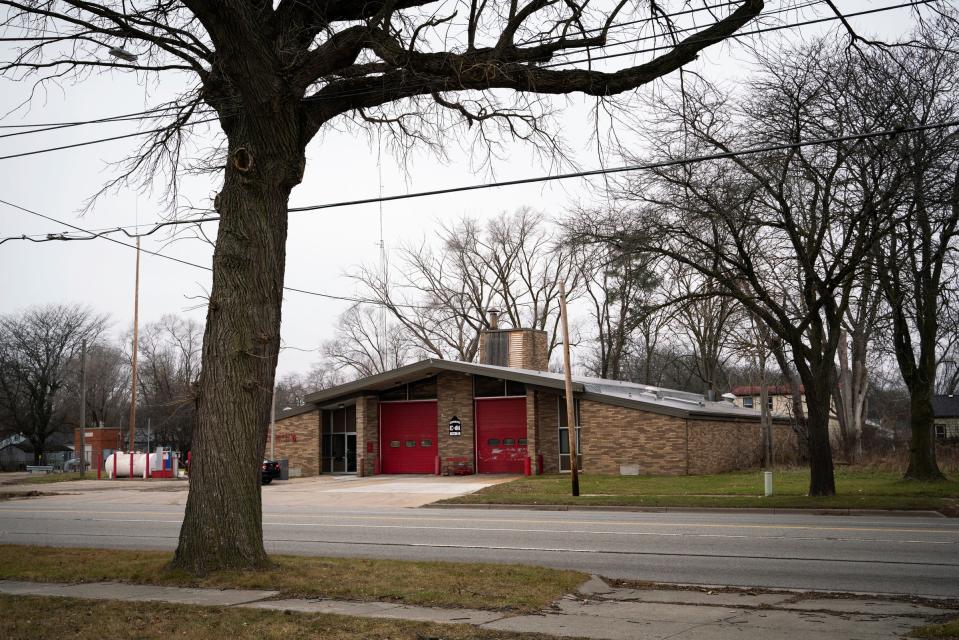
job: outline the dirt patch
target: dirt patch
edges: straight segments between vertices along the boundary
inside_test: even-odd
[[[14,500],[21,499],[26,499],[34,497],[57,495],[61,494],[38,491],[19,491],[17,492],[0,492],[0,501]]]

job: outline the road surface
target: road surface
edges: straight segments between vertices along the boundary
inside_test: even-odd
[[[521,563],[575,569],[608,577],[674,583],[811,589],[959,597],[959,519],[791,515],[562,512],[519,510],[450,510],[356,506],[342,500],[331,504],[280,498],[284,489],[270,486],[271,496],[265,494],[264,531],[267,548],[272,553],[405,559]],[[76,495],[61,495],[0,503],[0,543],[140,549],[175,549],[186,493],[182,491],[92,491]]]

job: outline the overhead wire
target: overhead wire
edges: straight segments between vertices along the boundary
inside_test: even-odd
[[[287,286],[283,286],[284,290],[333,300],[349,302],[357,304],[384,305],[382,301],[332,294]],[[81,227],[0,198],[0,203],[32,215],[69,227],[79,232],[90,234],[91,232]],[[210,272],[214,270],[210,267],[155,251],[139,248],[142,252],[187,266]],[[137,245],[128,243],[99,233],[98,237],[118,245],[137,250]],[[386,305],[401,308],[430,309],[433,307],[418,305],[398,304]],[[20,237],[4,238],[4,241],[14,239],[31,239]],[[136,238],[136,235],[126,234],[130,237]],[[190,221],[179,221],[183,224]]]

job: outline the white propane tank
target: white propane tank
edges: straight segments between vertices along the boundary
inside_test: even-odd
[[[131,453],[127,452],[116,452],[107,457],[104,468],[109,478],[118,477],[129,477],[131,473],[130,465]],[[151,472],[163,470],[163,454],[154,452],[150,454],[140,453],[133,453],[133,476],[142,478],[146,477],[147,461],[149,455],[149,468]],[[114,457],[116,460],[116,468],[114,465]],[[114,467],[117,474],[114,477]]]

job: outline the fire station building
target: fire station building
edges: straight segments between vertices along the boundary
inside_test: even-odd
[[[275,458],[288,458],[291,476],[325,474],[494,474],[553,473],[569,470],[568,430],[572,421],[578,442],[579,468],[588,473],[624,474],[706,474],[756,466],[762,457],[759,414],[726,401],[711,401],[697,394],[583,376],[573,376],[574,420],[567,417],[563,374],[548,372],[546,332],[527,329],[492,329],[480,335],[480,363],[429,359],[307,395],[305,406],[278,412],[275,418]],[[798,443],[790,425],[779,421],[773,426],[776,461],[787,462],[795,456]]]

